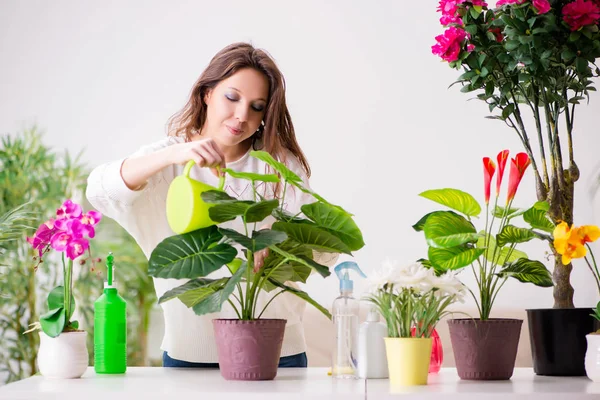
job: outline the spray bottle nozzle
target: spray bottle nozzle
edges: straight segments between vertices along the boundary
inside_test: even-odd
[[[340,280],[340,291],[353,291],[353,281],[349,279],[349,271],[352,270],[358,272],[361,277],[366,278],[366,276],[356,263],[351,261],[347,261],[339,264],[333,269]]]
[[[107,281],[105,287],[109,288],[113,287],[113,276],[114,270],[113,272],[114,264],[114,257],[110,251],[109,254],[106,259],[107,273]]]

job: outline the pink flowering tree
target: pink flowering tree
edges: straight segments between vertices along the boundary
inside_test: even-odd
[[[574,186],[581,173],[575,161],[574,145],[575,110],[580,103],[588,99],[589,92],[595,90],[593,79],[600,75],[597,60],[600,56],[600,0],[500,0],[491,5],[481,0],[440,0],[438,8],[445,31],[437,37],[431,50],[451,67],[463,71],[456,82],[462,85],[461,92],[475,93],[477,98],[486,102],[492,115],[486,118],[501,120],[518,135],[530,160],[535,177],[537,198],[549,204],[548,215],[555,224],[564,221],[573,224]],[[555,308],[573,308],[573,291],[570,282],[571,264],[564,265],[550,242],[555,259],[553,275]]]
[[[83,212],[81,206],[67,199],[56,212],[56,216],[43,223],[37,230],[34,236],[26,240],[38,251],[36,270],[43,261],[44,256],[53,249],[61,254],[63,269],[63,285],[55,287],[49,294],[47,300],[48,311],[40,317],[39,327],[50,337],[57,337],[61,332],[78,330],[78,321],[70,321],[75,308],[75,301],[73,295],[73,261],[89,250],[89,240],[95,237],[95,227],[103,216],[96,211]]]

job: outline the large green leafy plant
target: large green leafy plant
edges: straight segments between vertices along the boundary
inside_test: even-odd
[[[437,37],[433,52],[449,63],[450,67],[463,70],[457,81],[462,85],[461,92],[477,94],[477,98],[486,102],[492,115],[487,117],[502,121],[517,134],[531,160],[535,178],[538,200],[549,203],[547,213],[555,224],[564,221],[573,224],[574,186],[580,175],[574,151],[575,111],[578,105],[584,102],[595,89],[593,79],[600,74],[596,61],[600,56],[600,0],[498,0],[492,9],[484,0],[441,0],[438,9],[442,14],[440,21],[446,28],[445,32]],[[553,272],[555,308],[572,308],[574,291],[570,283],[571,263],[563,264],[551,241],[549,246],[556,258]]]
[[[250,155],[267,163],[277,174],[240,173],[226,168],[224,172],[235,178],[249,180],[254,191],[254,201],[238,200],[221,191],[208,191],[201,194],[205,202],[215,204],[209,211],[211,219],[217,224],[241,218],[244,226],[244,233],[215,225],[184,234],[168,237],[153,250],[149,262],[149,275],[160,278],[187,278],[188,282],[165,293],[158,301],[163,302],[177,298],[198,315],[218,312],[226,301],[231,304],[239,319],[246,320],[259,319],[274,299],[281,294],[288,292],[310,303],[327,316],[331,317],[327,309],[318,304],[305,292],[291,286],[286,282],[305,282],[313,270],[325,278],[330,274],[329,268],[315,261],[313,251],[350,255],[364,246],[362,235],[351,215],[339,206],[333,205],[320,196],[304,186],[301,178],[264,151],[252,151]],[[290,188],[311,194],[317,201],[302,206],[299,214],[291,215],[283,209],[286,193]],[[283,195],[281,199],[264,199],[259,196],[256,190],[255,182],[283,183]],[[279,290],[261,310],[257,308],[258,295],[261,290],[268,291]],[[269,253],[262,268],[254,270],[254,256],[257,252],[269,248]],[[231,276],[218,279],[208,279],[207,275],[224,267],[228,268]],[[255,230],[256,226],[272,215],[276,220],[269,229]],[[240,245],[246,257],[238,258],[238,251],[234,245]]]
[[[490,208],[489,204],[491,179],[496,169],[495,163],[488,158],[484,158],[485,229],[478,231],[473,222],[473,218],[478,218],[482,210],[480,205],[472,195],[456,189],[441,189],[424,191],[421,196],[452,209],[431,212],[420,219],[413,227],[417,231],[423,231],[428,245],[428,260],[419,260],[424,264],[432,267],[439,275],[451,270],[459,270],[470,265],[478,286],[478,295],[469,290],[477,305],[481,320],[489,319],[493,304],[500,290],[509,277],[541,287],[549,287],[553,285],[550,273],[541,262],[529,259],[525,253],[516,249],[517,245],[537,238],[552,241],[552,232],[555,226],[545,215],[548,209],[547,203],[537,202],[532,207],[524,209],[513,208],[512,204],[520,181],[530,162],[525,153],[519,153],[512,161],[505,207],[498,206],[499,193],[505,164],[508,158],[508,150],[498,154],[499,170],[497,177],[495,205]],[[514,225],[514,220],[521,215],[529,227],[521,227]],[[498,219],[499,223],[494,232],[494,224]]]

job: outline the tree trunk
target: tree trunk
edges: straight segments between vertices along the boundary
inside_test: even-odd
[[[573,223],[574,189],[574,184],[578,177],[578,173],[571,176],[570,170],[563,170],[563,185],[559,185],[557,177],[553,175],[550,185],[551,186],[546,199],[549,204],[549,215],[555,224],[565,221],[570,227]],[[553,275],[554,286],[553,290],[554,302],[553,308],[574,308],[573,298],[574,294],[574,290],[570,282],[570,276],[572,269],[572,264],[563,265],[561,255],[557,253],[552,242],[550,247],[555,259]],[[564,190],[560,190],[559,186],[563,186]]]

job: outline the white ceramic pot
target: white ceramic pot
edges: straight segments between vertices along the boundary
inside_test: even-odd
[[[587,349],[585,359],[585,367],[587,376],[594,382],[600,382],[600,334],[586,334],[587,344]]]
[[[51,378],[61,378],[65,379],[81,377],[88,366],[88,352],[86,344],[87,332],[83,331],[62,333],[58,336],[54,338],[47,336],[44,332],[40,331],[40,346],[38,352],[37,359],[39,371],[43,376]]]

